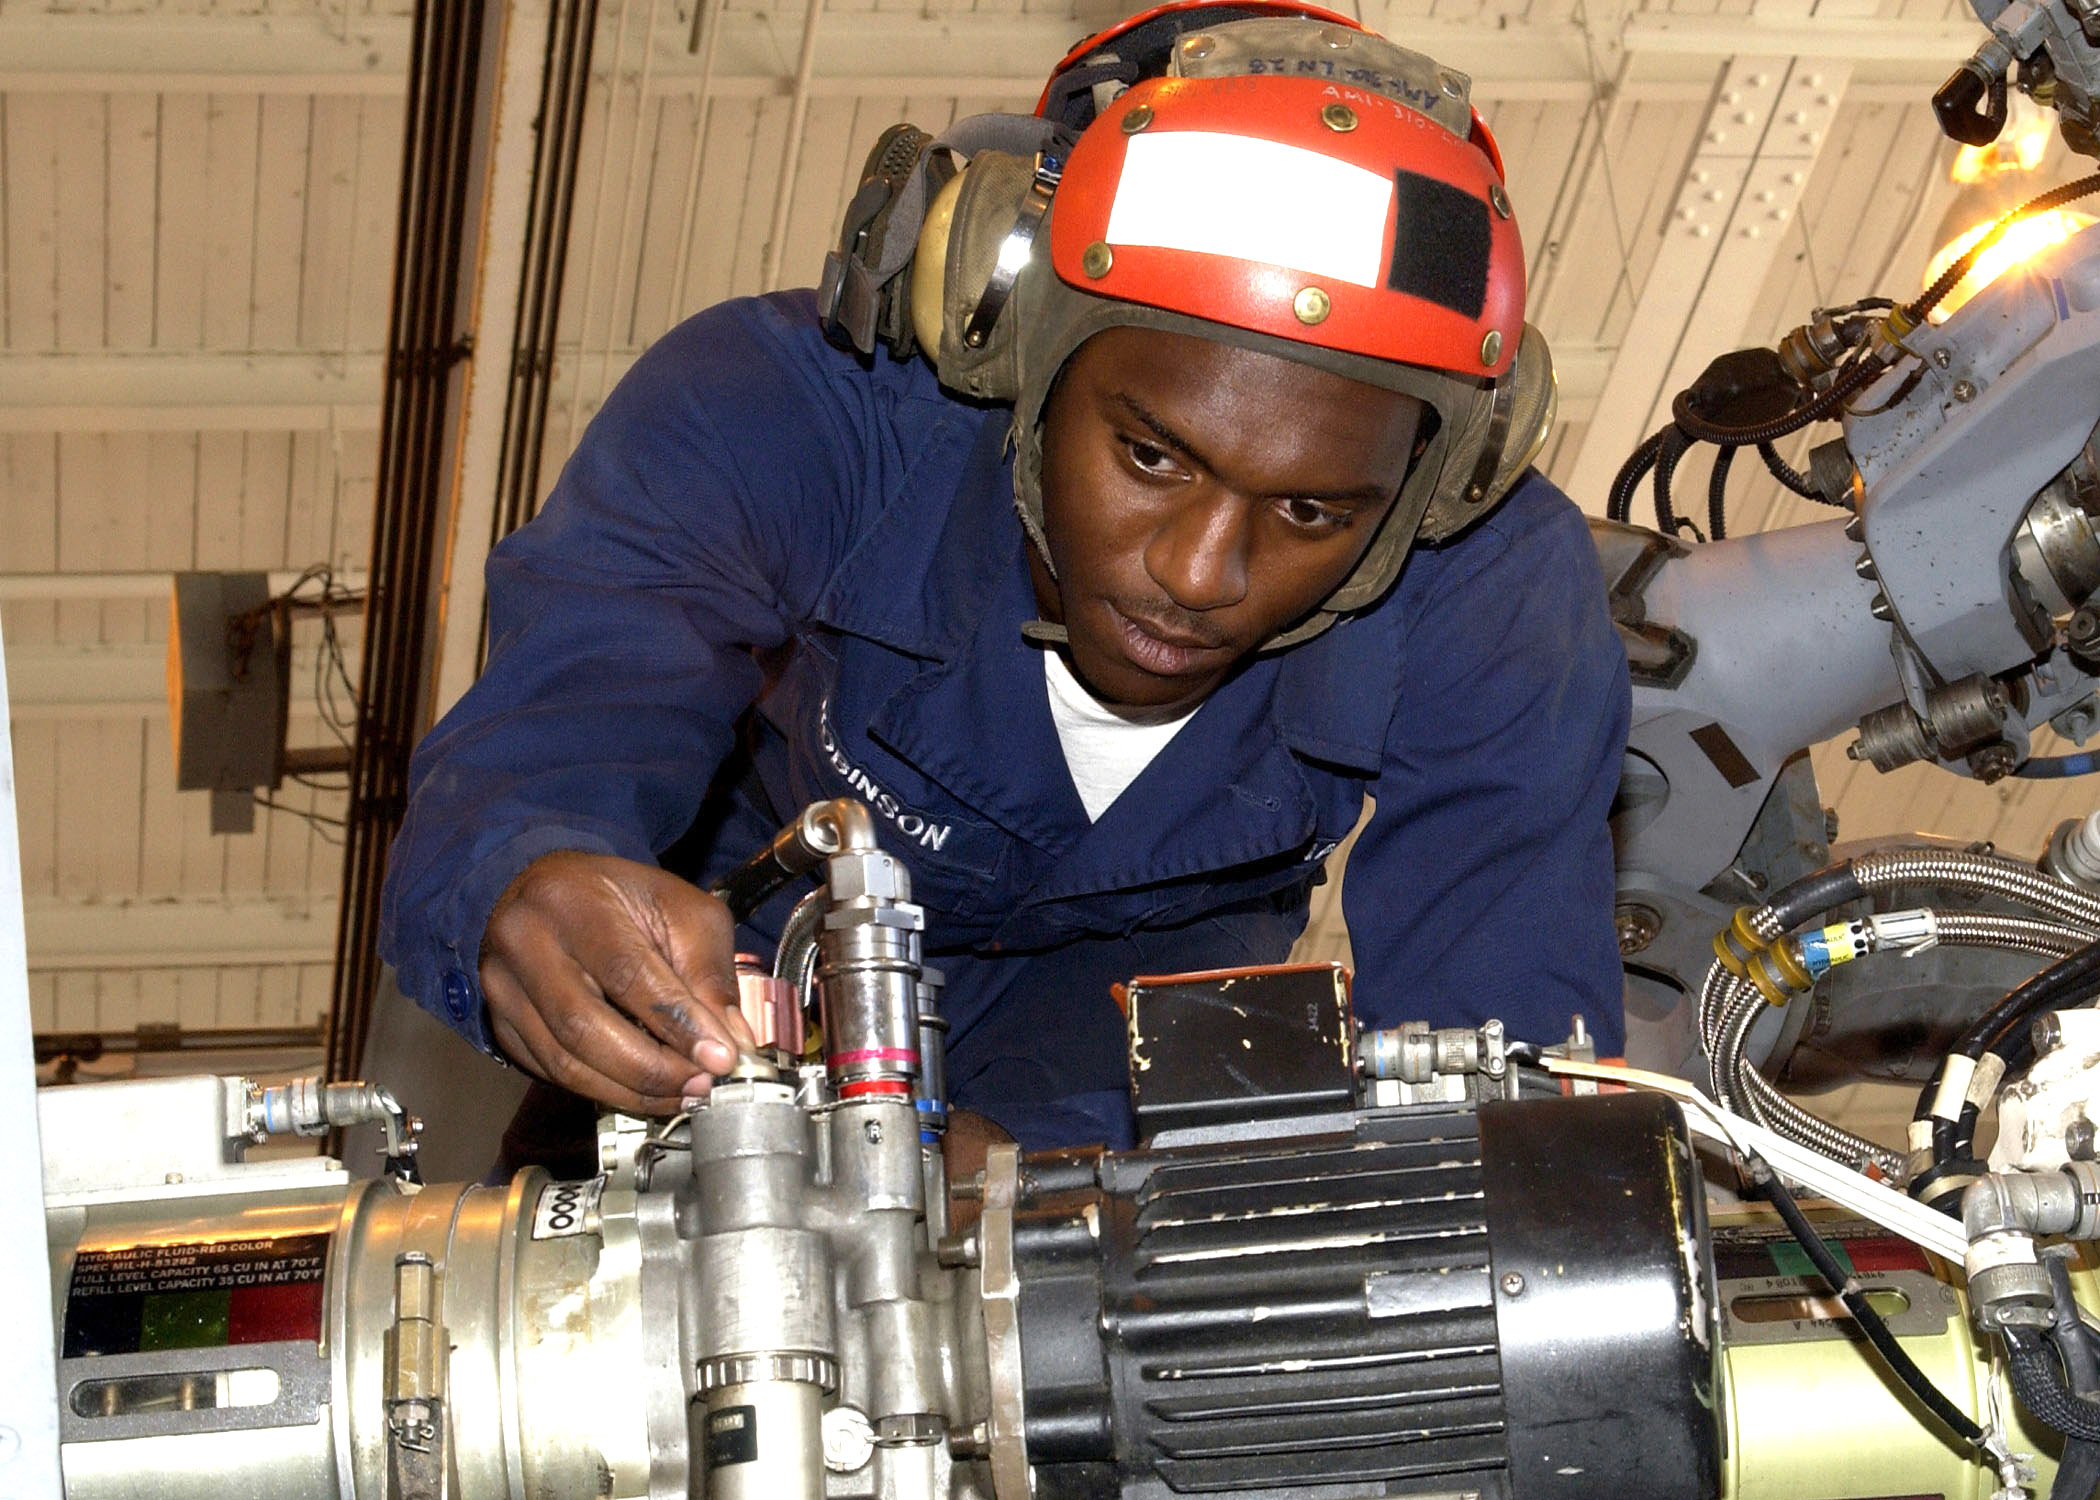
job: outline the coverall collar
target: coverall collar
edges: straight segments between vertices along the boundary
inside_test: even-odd
[[[819,622],[924,661],[929,665],[876,713],[871,732],[998,823],[1054,853],[1076,843],[1075,830],[1112,836],[1126,820],[1113,809],[1088,831],[1049,716],[1038,646],[1023,641],[1019,627],[1036,616],[1022,527],[1010,503],[1011,475],[1002,413],[986,413],[945,516],[902,498],[891,503],[847,556],[816,608]],[[1382,762],[1388,717],[1397,698],[1405,645],[1398,612],[1373,609],[1294,649],[1251,661],[1219,690],[1146,772],[1146,832],[1157,841],[1175,790],[1201,800],[1184,811],[1201,823],[1220,818],[1219,837],[1297,801],[1286,793],[1304,784],[1283,750],[1374,777]],[[1203,838],[1205,866],[1215,868],[1215,839]],[[1014,762],[1017,738],[1025,746],[1026,766]]]

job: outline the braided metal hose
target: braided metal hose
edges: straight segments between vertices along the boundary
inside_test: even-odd
[[[1909,886],[1939,886],[1997,895],[2064,921],[2100,932],[2100,899],[2039,871],[2028,864],[1999,855],[1927,848],[1884,850],[1852,861],[1853,873],[1863,889],[1875,893]],[[1783,932],[1769,903],[1750,915],[1747,923],[1763,942],[1775,941]]]
[[[1748,1034],[1765,1004],[1754,985],[1729,974],[1718,962],[1709,971],[1700,995],[1698,1019],[1708,1049],[1712,1089],[1720,1102],[1820,1152],[1853,1165],[1870,1160],[1892,1177],[1900,1176],[1906,1164],[1903,1155],[1836,1126],[1787,1099],[1743,1055]],[[2090,942],[2093,935],[2059,923],[1993,913],[1933,912],[1940,942],[1950,946],[1999,947],[2050,957],[2065,955]],[[1898,878],[1907,882],[1912,873],[1904,868]]]
[[[1744,1039],[1765,1002],[1752,985],[1724,974],[1721,1018],[1726,1029],[1713,1056],[1715,1091],[1724,1104],[1789,1138],[1856,1169],[1870,1161],[1889,1177],[1899,1176],[1905,1163],[1902,1154],[1845,1130],[1799,1106],[1780,1093],[1743,1056]]]
[[[2100,931],[2089,931],[2075,926],[1993,913],[1959,913],[1935,912],[1941,943],[1956,946],[1999,947],[2052,958],[2065,956],[2100,937]]]

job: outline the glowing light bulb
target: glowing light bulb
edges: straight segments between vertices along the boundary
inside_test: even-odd
[[[2052,138],[2049,117],[2026,96],[2014,93],[2008,101],[2008,124],[1995,141],[1983,146],[1961,146],[1949,171],[1952,183],[1963,186],[1986,182],[2004,172],[2033,172],[2040,167]]]
[[[2030,216],[2015,223],[1979,256],[1974,266],[1930,312],[1931,322],[1942,322],[2001,275],[2069,239],[2074,234],[2096,222],[2092,215],[2061,208]],[[1928,287],[1991,228],[1996,219],[1975,223],[1944,243],[1928,264],[1923,280]]]

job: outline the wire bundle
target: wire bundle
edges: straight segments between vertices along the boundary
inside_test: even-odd
[[[1773,443],[1813,423],[1838,416],[1849,401],[1889,368],[1899,353],[1908,354],[1901,341],[1969,274],[1983,254],[2014,224],[2100,190],[2100,172],[2046,191],[1998,220],[1921,295],[1901,307],[1887,297],[1866,297],[1841,307],[1818,311],[1815,329],[1832,337],[1844,352],[1829,372],[1829,383],[1818,392],[1801,385],[1801,398],[1788,411],[1766,419],[1733,424],[1717,420],[1701,410],[1699,382],[1674,396],[1670,424],[1649,437],[1625,461],[1608,492],[1607,517],[1615,522],[1629,522],[1634,491],[1652,472],[1656,529],[1674,536],[1692,522],[1675,514],[1670,496],[1677,465],[1696,442],[1712,443],[1719,448],[1708,481],[1706,540],[1720,541],[1726,536],[1725,489],[1736,448],[1755,446],[1768,471],[1790,492],[1818,503],[1849,510],[1847,500],[1827,495],[1780,456]]]

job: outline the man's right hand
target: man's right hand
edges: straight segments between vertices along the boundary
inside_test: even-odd
[[[698,1097],[754,1043],[737,1005],[734,923],[722,902],[663,869],[610,856],[562,850],[536,859],[505,889],[488,918],[478,967],[495,1040],[507,1057],[533,1074],[611,1108],[650,1116],[676,1113],[683,1099]]]

